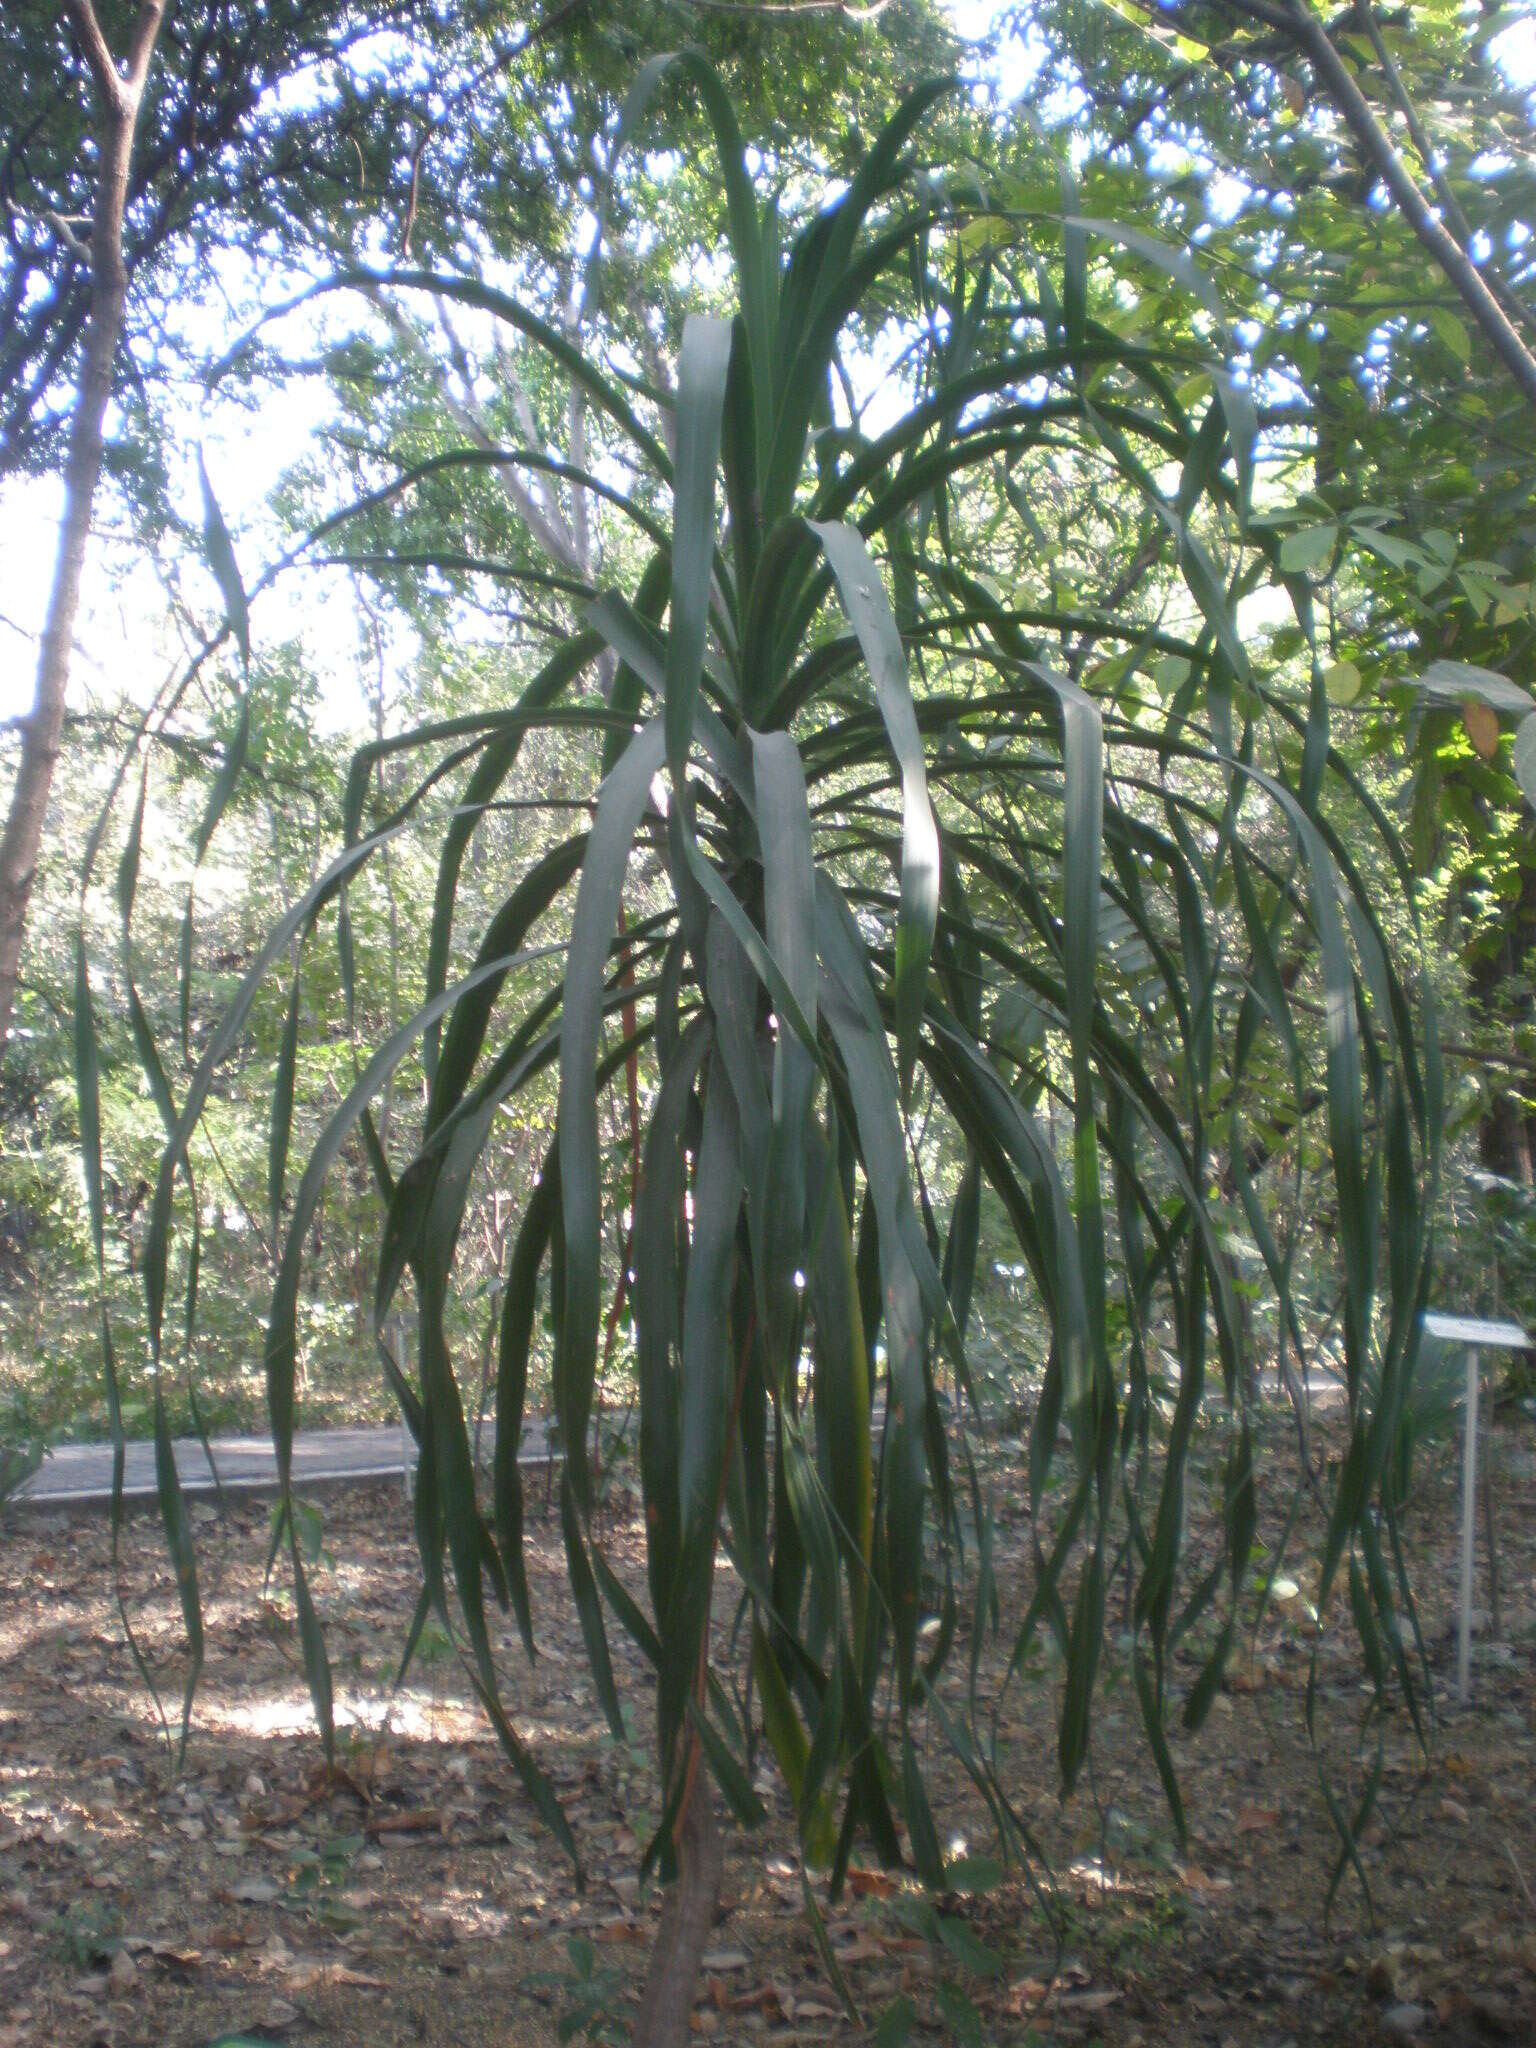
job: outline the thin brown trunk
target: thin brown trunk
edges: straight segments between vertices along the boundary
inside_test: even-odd
[[[665,1896],[633,2039],[636,2048],[688,2048],[690,2012],[723,1878],[723,1848],[716,1823],[712,1789],[697,1735],[693,1733],[682,1755],[685,1786],[674,1834],[679,1866],[678,1877]],[[741,1348],[713,1521],[717,1541],[725,1494],[726,1475],[736,1435],[755,1328],[755,1319]],[[701,1711],[705,1700],[709,1651],[711,1601],[706,1601],[694,1695]],[[713,1587],[714,1546],[712,1542],[709,1571]]]
[[[58,550],[39,656],[34,707],[22,727],[21,757],[0,849],[0,1045],[8,1035],[26,923],[61,735],[82,572],[94,500],[103,460],[103,426],[123,320],[127,283],[121,237],[131,154],[145,77],[168,0],[141,0],[125,71],[120,71],[106,46],[90,0],[65,0],[64,8],[94,77],[101,118],[91,245],[91,294],[64,471],[65,495]]]
[[[1531,961],[1536,955],[1536,869],[1526,865],[1517,899],[1504,907],[1498,945],[1478,952],[1468,965],[1468,993],[1484,1036],[1493,1044],[1511,1044],[1530,1023],[1534,1007],[1527,990]],[[1536,1185],[1536,1157],[1526,1105],[1530,1083],[1506,1079],[1499,1069],[1519,1058],[1517,1051],[1511,1061],[1506,1054],[1484,1063],[1493,1067],[1478,1132],[1479,1160],[1484,1170],[1529,1189]],[[1519,853],[1529,862],[1536,830],[1528,816],[1521,821],[1517,836]],[[1460,906],[1473,931],[1478,928],[1476,906],[1459,890]]]
[[[666,1891],[632,2039],[636,2048],[687,2048],[690,2038],[690,2014],[723,1877],[723,1853],[707,1771],[698,1765],[677,1836],[680,1875]]]

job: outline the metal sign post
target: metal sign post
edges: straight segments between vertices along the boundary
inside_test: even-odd
[[[1481,1349],[1513,1351],[1529,1348],[1531,1340],[1518,1324],[1428,1311],[1422,1318],[1423,1333],[1447,1343],[1458,1343],[1466,1346],[1466,1386],[1464,1431],[1457,1672],[1457,1698],[1465,1703],[1470,1691],[1470,1649],[1472,1594],[1475,1558],[1475,1510],[1480,1358]]]

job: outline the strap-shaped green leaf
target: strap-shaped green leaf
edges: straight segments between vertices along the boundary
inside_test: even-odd
[[[503,1290],[499,1328],[496,1397],[496,1436],[493,1465],[493,1508],[497,1539],[524,1645],[531,1660],[535,1654],[531,1609],[523,1553],[522,1436],[532,1335],[535,1323],[539,1275],[547,1253],[554,1215],[559,1203],[559,1149],[553,1142],[546,1152],[515,1240]]]
[[[457,888],[465,851],[489,804],[514,768],[530,726],[531,717],[554,702],[558,695],[596,659],[604,642],[596,632],[574,635],[551,657],[523,693],[517,710],[521,715],[506,723],[490,739],[465,787],[462,800],[445,831],[439,861],[427,955],[425,995],[434,995],[446,982]],[[429,1080],[435,1067],[436,1032],[425,1041]]]
[[[747,1769],[732,1753],[728,1744],[712,1723],[707,1712],[695,1704],[690,1704],[689,1724],[697,1733],[711,1772],[739,1823],[747,1829],[754,1829],[766,1822],[767,1814],[762,1801],[754,1790]]]
[[[475,982],[504,972],[516,961],[535,957],[527,953],[484,963],[469,976],[422,1007],[380,1046],[325,1126],[312,1151],[297,1189],[269,1310],[265,1356],[268,1398],[280,1482],[286,1489],[291,1467],[295,1373],[297,1362],[297,1310],[304,1247],[327,1174],[370,1101],[419,1040],[431,1019],[443,1014]]]
[[[600,1237],[601,1179],[593,1082],[605,968],[633,837],[650,799],[651,783],[666,755],[661,723],[653,721],[638,733],[603,783],[581,873],[569,942],[561,1019],[559,1117],[565,1272],[559,1343],[563,1400],[560,1419],[568,1447],[585,1445],[600,1316]],[[575,1477],[578,1499],[585,1499],[586,1478]],[[586,1461],[575,1459],[584,1476]]]
[[[851,940],[833,911],[818,904],[822,963],[822,1008],[842,1058],[878,1228],[881,1309],[888,1361],[887,1421],[881,1465],[884,1581],[891,1611],[903,1698],[910,1689],[914,1670],[921,1586],[926,1465],[923,1420],[926,1402],[922,1297],[911,1253],[916,1232],[894,1070],[877,1017],[871,1017],[862,963],[849,959]]]
[[[1098,922],[1102,885],[1103,795],[1102,729],[1098,706],[1081,688],[1037,665],[1034,670],[1058,702],[1063,728],[1064,812],[1062,851],[1062,922],[1068,1030],[1072,1061],[1074,1132],[1074,1191],[1080,1262],[1094,1368],[1102,1398],[1112,1400],[1106,1352],[1104,1242],[1094,1090],[1094,1002],[1099,953]],[[1078,1428],[1074,1391],[1068,1386],[1069,1415]]]
[[[241,695],[234,730],[193,837],[193,876],[189,882],[181,935],[180,968],[180,1021],[183,1052],[189,1054],[191,977],[195,932],[196,875],[246,764],[249,749],[251,696],[248,687]]]
[[[910,1089],[939,899],[940,862],[938,833],[928,793],[925,760],[911,695],[904,649],[878,573],[858,532],[844,524],[811,522],[830,563],[845,610],[859,640],[875,690],[876,698],[902,777],[903,802],[900,911],[897,920],[893,1003],[896,1029],[898,1074],[904,1101]]]
[[[672,577],[665,677],[666,755],[674,787],[681,796],[694,734],[694,711],[709,622],[715,540],[715,494],[722,416],[732,340],[731,323],[691,313],[684,325],[675,408],[677,450],[673,478]]]
[[[593,1396],[601,1306],[601,1176],[594,1077],[605,968],[633,837],[650,799],[651,784],[666,755],[661,722],[653,720],[633,739],[603,783],[583,865],[571,929],[561,1019],[558,1129],[561,1149],[561,1204],[563,1264],[557,1320],[554,1387],[557,1413],[568,1454],[562,1484],[562,1517],[572,1582],[593,1662],[606,1675],[607,1653],[583,1532],[591,1497],[585,1450]],[[622,1729],[610,1678],[604,1686],[610,1718]]]
[[[475,968],[495,959],[508,959],[523,944],[530,928],[580,870],[587,843],[586,834],[575,834],[540,857],[499,907],[487,925],[476,952]],[[425,1127],[428,1134],[441,1125],[463,1099],[484,1041],[493,1010],[509,971],[480,979],[462,996],[450,1014],[428,1100]]]
[[[817,972],[812,831],[798,747],[787,734],[751,734],[757,832],[762,851],[764,920],[767,944],[812,1036],[817,1032]],[[789,1352],[799,1313],[792,1277],[802,1265],[806,1226],[805,1145],[818,1079],[817,1063],[797,1032],[781,1026],[774,1037],[771,1132],[766,1163],[762,1248],[757,1275],[759,1312],[770,1380],[777,1383],[789,1368]]]
[[[663,477],[671,473],[666,450],[649,431],[624,396],[618,382],[598,369],[571,339],[508,294],[475,278],[452,272],[436,272],[423,268],[346,266],[306,290],[290,307],[334,291],[347,289],[420,291],[468,305],[488,314],[526,336],[569,375],[630,442],[640,449]]]
[[[870,1451],[870,1361],[862,1320],[852,1241],[841,1192],[828,1149],[819,1143],[812,1209],[820,1224],[811,1241],[807,1283],[815,1324],[815,1399],[818,1447],[825,1445],[830,1497],[850,1551],[848,1569],[855,1658],[862,1663],[868,1574],[871,1562],[873,1499]]]
[[[274,1244],[279,1236],[292,1128],[302,996],[302,976],[296,968],[292,978],[275,1073],[268,1144],[268,1213]]]
[[[647,1561],[654,1613],[664,1615],[672,1598],[681,1541],[681,1509],[679,1491],[680,1423],[676,1350],[680,1328],[679,1249],[686,1241],[683,1139],[699,1068],[710,1042],[708,1022],[698,1017],[685,1030],[674,1057],[666,1063],[650,1120],[634,1223],[636,1347],[640,1401],[639,1434],[640,1471],[647,1524]]]
[[[694,1220],[684,1297],[679,1386],[678,1490],[681,1536],[676,1576],[663,1623],[658,1702],[663,1758],[669,1760],[707,1649],[703,1639],[711,1599],[718,1525],[724,1490],[724,1464],[734,1417],[738,1362],[730,1336],[731,1277],[742,1194],[739,1125],[735,1097],[718,1057],[706,1068],[702,1128],[693,1184]]]
[[[203,504],[203,544],[205,556],[217,582],[224,602],[228,624],[235,637],[245,671],[249,671],[251,654],[248,600],[234,552],[233,543],[212,486],[200,444],[198,466]]]
[[[128,1611],[121,1570],[121,1533],[124,1517],[125,1429],[106,1281],[99,1052],[84,933],[81,929],[76,934],[73,1021],[79,1148],[95,1267],[98,1326],[112,1455],[110,1512],[111,1570],[119,1618],[137,1670],[170,1744],[170,1733],[161,1697]]]
[[[766,421],[773,354],[773,315],[777,278],[765,261],[764,242],[742,136],[728,95],[717,72],[697,50],[687,49],[652,57],[636,77],[623,105],[610,164],[615,163],[664,77],[674,69],[683,71],[698,91],[714,133],[717,160],[726,199],[729,234],[751,363],[762,394],[758,401]]]

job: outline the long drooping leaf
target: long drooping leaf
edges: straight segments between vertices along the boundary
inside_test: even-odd
[[[679,360],[676,413],[677,453],[673,479],[674,527],[670,613],[664,692],[667,761],[677,799],[682,800],[689,753],[694,737],[694,706],[703,662],[709,615],[715,536],[715,480],[718,467],[721,421],[732,340],[730,323],[689,315]]]
[[[763,851],[764,924],[767,942],[812,1036],[817,1030],[817,971],[814,888],[814,849],[801,759],[788,734],[751,734],[757,831]],[[758,1283],[758,1307],[771,1379],[779,1380],[787,1369],[796,1309],[793,1275],[801,1266],[806,1219],[805,1148],[818,1071],[806,1046],[795,1032],[780,1028],[774,1036],[771,1133],[765,1164],[765,1203]]]
[[[904,651],[880,578],[858,534],[846,525],[812,523],[833,569],[842,601],[859,640],[875,689],[877,702],[902,774],[903,801],[901,907],[897,922],[894,994],[899,1079],[904,1099],[910,1088],[939,896],[939,839],[929,799],[922,744],[913,710]]]

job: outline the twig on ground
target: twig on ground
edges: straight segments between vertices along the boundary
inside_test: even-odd
[[[1502,1838],[1502,1844],[1505,1855],[1514,1874],[1518,1887],[1528,1909],[1536,1918],[1536,1901],[1526,1880],[1514,1852],[1507,1838]]]

